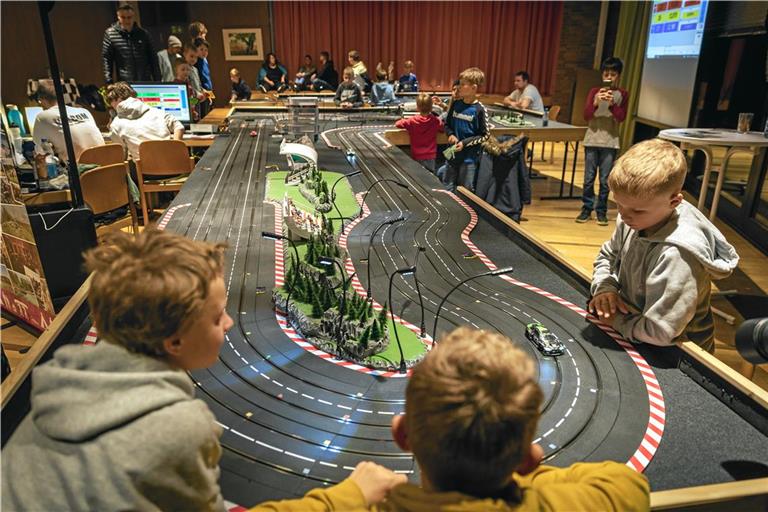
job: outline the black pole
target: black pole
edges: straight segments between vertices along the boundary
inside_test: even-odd
[[[404,274],[415,273],[415,267],[407,267],[409,268],[398,269],[391,273],[389,279],[389,289],[388,293],[389,301],[389,311],[392,318],[393,328],[397,345],[399,350],[400,357],[399,372],[405,374],[407,370],[403,352],[399,335],[394,319],[394,305],[392,301],[392,289],[394,276],[398,274]]]
[[[338,214],[339,218],[342,218],[341,230],[341,234],[344,234],[345,227],[343,221],[343,217],[336,203],[335,189],[337,185],[342,179],[351,177],[362,173],[361,169],[353,172],[342,176],[337,179],[332,186],[330,196],[332,203]]]
[[[420,290],[418,275],[416,271],[414,271],[414,278],[416,286],[417,294],[419,298],[421,313],[420,334],[421,338],[424,338],[426,334],[425,323],[425,312],[424,305],[423,296]],[[418,246],[417,251],[415,258],[414,265],[414,269],[418,269],[418,263],[419,257],[421,253],[426,251],[426,247]]]
[[[289,238],[283,235],[266,231],[262,231],[262,237],[273,240],[284,240],[288,242],[294,251],[296,259],[295,263],[296,267],[296,272],[300,272],[300,260],[297,248],[294,242]],[[286,304],[285,311],[288,322],[290,325],[289,306],[290,298],[294,288],[294,284],[289,282],[290,286],[286,298]],[[284,275],[287,275],[287,268],[284,262]]]
[[[509,273],[513,271],[513,267],[507,267],[489,271],[468,277],[458,283],[444,296],[439,305],[435,314],[435,318],[433,327],[432,342],[433,348],[436,340],[436,331],[441,310],[448,297],[458,288],[469,281],[481,277],[499,275]]]
[[[46,46],[50,68],[57,99],[68,160],[68,173],[72,203],[75,208],[80,208],[84,205],[75,153],[71,136],[61,80],[48,15],[54,6],[54,2],[46,1],[39,1],[38,5]]]
[[[402,215],[394,219],[387,220],[379,224],[370,236],[366,254],[367,270],[367,283],[366,298],[368,301],[371,297],[371,273],[370,269],[371,267],[370,254],[372,245],[376,235],[381,228],[387,225],[391,225],[395,223],[404,221],[405,217]]]
[[[380,183],[387,182],[391,182],[405,189],[409,189],[408,185],[396,180],[392,179],[384,178],[386,179],[380,179],[373,182],[367,189],[363,198],[363,205],[367,201],[367,197],[374,186]],[[361,204],[360,214],[359,212],[358,216],[362,216],[363,209]]]

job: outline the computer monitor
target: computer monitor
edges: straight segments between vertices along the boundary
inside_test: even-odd
[[[138,99],[149,106],[160,109],[173,116],[187,127],[191,122],[191,109],[187,92],[186,84],[166,83],[134,83],[130,86],[136,91]]]
[[[30,106],[24,108],[25,116],[28,128],[29,128],[29,133],[32,133],[33,131],[36,118],[43,110],[43,108],[38,106]]]

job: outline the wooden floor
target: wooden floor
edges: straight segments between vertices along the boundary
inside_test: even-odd
[[[557,180],[532,179],[533,195],[532,204],[524,209],[521,227],[539,238],[558,251],[569,261],[591,275],[592,265],[602,243],[609,238],[613,231],[616,212],[614,204],[609,205],[609,226],[599,226],[593,221],[578,225],[574,220],[581,208],[581,199],[555,200],[541,200],[542,196],[558,195],[562,166],[563,144],[555,144],[554,162],[542,162],[541,157],[541,146],[535,147],[534,169],[539,173]],[[765,270],[768,263],[767,257],[722,221],[718,220],[714,223],[735,247],[740,257],[739,269],[742,279],[732,279],[713,283],[713,291],[719,291],[718,284],[729,290],[736,289],[741,293],[768,294],[768,274]],[[716,357],[756,382],[764,389],[768,389],[768,365],[761,365],[755,368],[740,357],[734,346],[735,330],[743,319],[728,301],[721,297],[713,297],[713,306],[736,318],[733,326],[716,316]],[[584,170],[583,161],[584,155],[581,149],[576,171],[574,194],[580,196]],[[737,173],[749,165],[749,161],[733,159],[731,166]],[[569,163],[564,193],[568,194],[571,181],[571,168]],[[549,157],[551,145],[547,144],[545,156]],[[687,200],[696,203],[690,195]]]

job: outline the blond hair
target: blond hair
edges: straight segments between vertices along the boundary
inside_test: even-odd
[[[122,346],[131,351],[158,357],[164,355],[163,340],[183,330],[198,316],[208,297],[211,282],[222,275],[224,244],[213,244],[191,240],[182,236],[152,228],[145,230],[134,238],[120,231],[106,236],[103,244],[86,252],[84,256],[87,270],[93,273],[88,299],[95,326],[101,338]]]
[[[404,68],[413,68],[414,66],[414,65],[413,61],[410,60],[406,60],[404,63]]]
[[[459,80],[468,83],[472,85],[481,86],[484,82],[485,76],[483,71],[476,67],[471,67],[462,71],[459,75]]]
[[[230,75],[238,76],[238,77],[240,76],[240,72],[239,69],[235,68],[231,68],[230,72]]]
[[[345,67],[342,74],[342,77],[349,76],[353,77],[354,79],[355,73],[353,68],[348,66],[349,67]]]
[[[641,142],[633,146],[617,160],[609,176],[609,186],[612,191],[622,193],[632,197],[647,198],[668,193],[677,193],[681,191],[687,170],[687,162],[684,154],[678,147],[671,143],[657,138]]]
[[[432,110],[432,102],[431,98],[429,94],[425,92],[421,92],[417,97],[416,101],[416,105],[419,112],[424,115],[429,114]]]
[[[406,390],[406,426],[410,445],[419,464],[431,483],[442,491],[457,491],[475,495],[489,494],[504,487],[515,469],[527,454],[535,431],[543,395],[537,382],[533,362],[507,338],[499,334],[462,327],[445,336],[439,344],[414,370]]]

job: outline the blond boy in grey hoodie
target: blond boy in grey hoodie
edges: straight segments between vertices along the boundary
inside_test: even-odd
[[[714,326],[710,304],[711,280],[725,278],[737,267],[739,256],[720,232],[700,211],[683,199],[681,192],[687,169],[687,162],[681,150],[669,142],[654,138],[635,145],[617,161],[609,178],[609,184],[619,211],[616,228],[610,240],[604,243],[595,262],[588,309],[630,341],[665,346],[690,340],[710,352],[714,352]]]
[[[223,245],[198,242],[163,231],[147,230],[133,238],[121,232],[86,254],[86,264],[93,273],[88,300],[100,340],[94,347],[67,345],[56,351],[52,360],[33,369],[30,411],[2,450],[2,507],[4,511],[125,510],[226,510],[218,484],[221,429],[206,404],[195,397],[195,385],[186,372],[215,364],[226,332],[234,323],[225,311],[226,293],[222,277]]]

